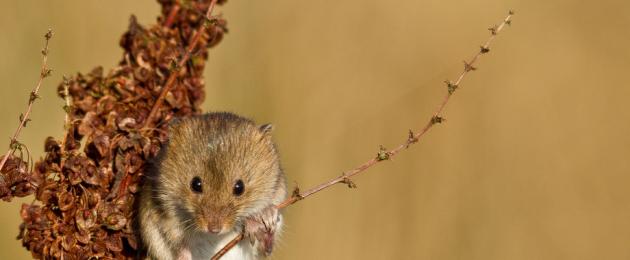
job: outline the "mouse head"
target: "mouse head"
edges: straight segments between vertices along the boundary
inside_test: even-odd
[[[164,213],[179,219],[184,229],[192,229],[205,232],[221,234],[232,230],[247,217],[276,202],[280,190],[284,190],[285,180],[279,164],[278,154],[270,135],[271,125],[258,126],[250,120],[228,113],[212,113],[205,115],[182,119],[172,124],[169,129],[169,141],[162,149],[154,166],[157,175],[153,181],[154,196],[162,206]]]

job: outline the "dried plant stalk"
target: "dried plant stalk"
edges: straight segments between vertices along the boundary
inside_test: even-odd
[[[155,102],[151,111],[145,122],[144,126],[149,127],[153,122],[154,118],[158,112],[166,96],[171,90],[175,85],[175,81],[177,78],[177,73],[171,73],[166,83],[159,96]],[[201,38],[204,33],[205,25],[200,27],[195,31],[191,41],[188,46],[184,55],[177,64],[177,68],[183,67],[189,60],[196,48]],[[173,22],[173,18],[177,13],[180,7],[176,5],[172,9],[166,21],[165,26],[170,26]],[[205,16],[208,21],[212,21],[212,17],[211,15],[218,0],[211,0]]]
[[[445,107],[454,93],[459,87],[461,82],[469,72],[476,70],[474,65],[482,55],[489,52],[491,43],[506,25],[511,25],[511,20],[514,12],[509,10],[509,13],[498,26],[494,26],[489,29],[491,35],[476,54],[468,61],[464,61],[464,68],[455,82],[446,81],[447,92],[439,105],[423,128],[415,134],[411,129],[405,142],[393,149],[389,150],[381,147],[375,157],[356,167],[343,173],[339,176],[316,186],[302,193],[297,186],[291,195],[288,199],[276,206],[278,209],[282,209],[332,186],[336,184],[344,184],[351,188],[356,188],[356,184],[350,179],[380,162],[389,160],[419,141],[434,125],[441,123],[445,120],[442,115]],[[237,236],[233,239],[211,258],[213,260],[219,259],[245,237],[242,234]]]
[[[19,118],[19,124],[10,140],[9,148],[0,162],[0,198],[9,202],[13,196],[25,196],[33,192],[34,185],[31,181],[31,175],[27,168],[31,161],[31,157],[27,147],[19,142],[18,138],[22,130],[30,120],[30,116],[33,106],[39,95],[39,91],[44,79],[51,75],[52,71],[48,66],[49,42],[53,35],[53,32],[50,28],[44,36],[45,42],[42,52],[42,63],[38,80],[34,89],[30,92],[27,109]],[[22,151],[22,149],[26,149],[28,158],[26,162],[23,161],[23,155],[15,158],[14,153],[18,150]]]

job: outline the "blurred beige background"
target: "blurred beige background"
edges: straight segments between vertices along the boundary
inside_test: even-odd
[[[340,185],[286,209],[286,232],[272,259],[630,259],[630,87],[624,76],[630,72],[630,1],[620,0],[584,1],[513,0],[509,1],[409,0],[396,1],[358,0],[324,1],[286,0],[263,1],[232,0],[221,10],[229,21],[230,34],[212,53],[206,72],[207,94],[204,110],[229,110],[277,125],[275,134],[289,179],[305,189],[355,166],[374,156],[380,144],[390,148],[405,140],[408,129],[422,127],[444,92],[443,79],[453,79],[462,69],[461,60],[469,58],[488,35],[486,28],[500,21],[510,8],[517,11],[512,27],[499,36],[489,55],[481,58],[479,70],[466,79],[445,112],[449,122],[432,130],[419,145],[357,178],[358,190],[348,190]],[[60,136],[63,122],[62,102],[54,93],[62,74],[86,72],[98,64],[111,69],[122,55],[117,43],[132,12],[145,24],[153,22],[159,8],[153,0],[127,1],[70,0],[66,1],[3,1],[0,19],[0,147],[6,147],[38,74],[43,33],[50,27],[56,30],[49,61],[55,76],[45,82],[41,101],[35,105],[33,119],[20,138],[40,157],[45,136]],[[25,259],[31,257],[15,239],[18,231],[20,199],[9,203],[0,203],[0,259]]]

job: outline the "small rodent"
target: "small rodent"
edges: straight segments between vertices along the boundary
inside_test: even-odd
[[[139,202],[138,225],[142,242],[151,259],[209,259],[234,237],[245,229],[246,238],[226,254],[222,259],[257,259],[269,255],[282,224],[282,217],[275,206],[286,198],[286,180],[280,165],[277,149],[271,138],[271,125],[257,125],[250,120],[228,112],[206,114],[177,120],[169,126],[168,140],[152,163],[143,184]]]

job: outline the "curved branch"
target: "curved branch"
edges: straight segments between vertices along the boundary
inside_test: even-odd
[[[455,82],[445,81],[447,88],[447,92],[439,105],[423,128],[419,132],[415,133],[410,130],[407,140],[393,149],[387,150],[382,147],[375,157],[356,167],[343,173],[339,176],[316,186],[306,191],[302,192],[296,187],[291,197],[276,206],[276,208],[281,209],[289,206],[297,202],[315,194],[336,184],[346,184],[350,188],[356,188],[356,185],[352,182],[351,178],[365,171],[380,162],[388,160],[392,158],[416,143],[435,125],[444,121],[442,114],[451,97],[458,88],[462,81],[469,72],[476,70],[473,65],[477,62],[481,55],[489,52],[491,43],[506,25],[510,25],[512,16],[514,15],[514,11],[509,11],[509,13],[500,25],[489,28],[491,34],[486,42],[481,46],[479,51],[468,61],[464,61],[464,68]],[[211,258],[214,260],[218,259],[226,253],[243,239],[242,234],[232,240]]]

